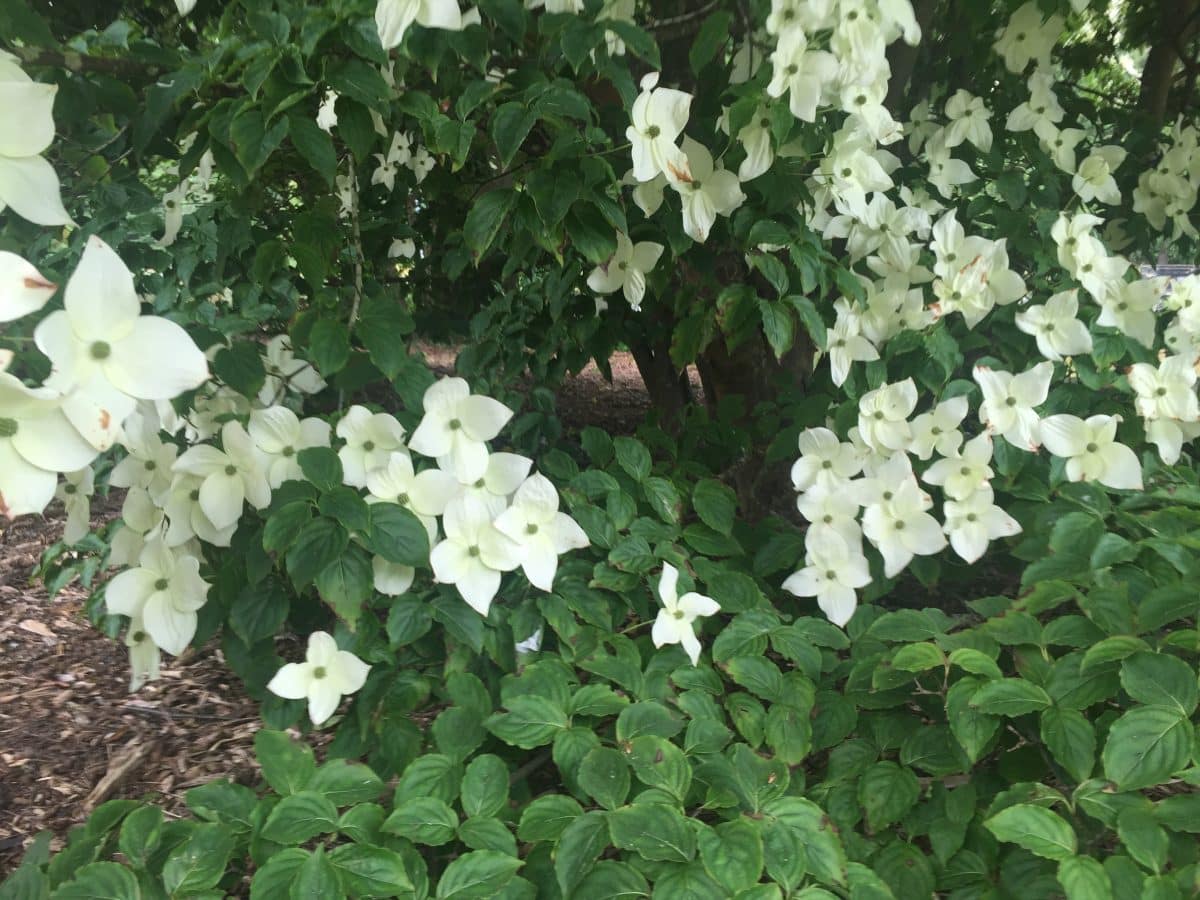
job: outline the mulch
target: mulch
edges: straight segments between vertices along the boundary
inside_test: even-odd
[[[127,649],[90,626],[82,610],[89,590],[72,582],[51,599],[44,586],[30,577],[46,548],[58,540],[64,523],[61,508],[53,505],[44,518],[25,517],[11,524],[0,521],[0,880],[16,865],[34,834],[50,829],[57,849],[72,826],[82,823],[97,804],[115,798],[148,799],[160,804],[168,817],[184,815],[187,789],[220,777],[251,785],[259,778],[252,741],[261,724],[257,704],[246,695],[213,643],[175,659],[163,655],[161,680],[129,694]],[[630,355],[618,354],[612,361],[613,380],[610,384],[593,365],[568,383],[558,394],[559,414],[570,431],[594,424],[612,434],[631,433],[648,412],[649,399]],[[119,514],[119,491],[93,503],[93,526],[99,528]],[[453,349],[420,345],[432,366],[443,373],[453,370]]]

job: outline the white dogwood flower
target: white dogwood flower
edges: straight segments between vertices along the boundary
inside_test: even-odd
[[[130,270],[107,244],[93,235],[64,291],[64,309],[52,313],[40,322],[34,333],[37,346],[53,362],[53,372],[46,385],[69,393],[62,409],[82,436],[100,451],[112,445],[124,420],[135,410],[137,400],[167,400],[203,384],[209,378],[207,358],[181,326],[162,317],[141,315],[141,305]]]
[[[289,335],[280,334],[272,337],[266,344],[263,359],[267,375],[258,398],[263,406],[272,406],[279,402],[287,389],[304,394],[314,394],[324,390],[326,384],[312,364],[294,356]]]
[[[267,685],[267,689],[278,696],[293,700],[307,700],[310,719],[314,725],[321,725],[334,714],[343,696],[357,692],[364,685],[371,667],[353,654],[339,649],[335,639],[325,631],[312,632],[308,640],[305,663],[287,663],[278,670]]]
[[[985,485],[964,498],[946,500],[943,509],[945,522],[944,530],[954,551],[967,563],[974,563],[984,554],[990,541],[1019,534],[1022,529],[1018,522],[994,503],[994,494],[990,486]]]
[[[1102,203],[1113,205],[1121,203],[1121,196],[1112,173],[1121,165],[1128,153],[1124,148],[1114,145],[1095,147],[1091,152],[1079,165],[1073,177],[1072,187],[1076,194],[1085,202],[1094,199]]]
[[[776,99],[788,93],[789,109],[796,118],[806,122],[816,122],[817,107],[822,104],[828,86],[837,78],[839,67],[837,57],[825,50],[810,50],[803,29],[789,29],[781,35],[776,48],[770,56],[773,67],[772,78],[767,87],[767,94]]]
[[[839,299],[835,304],[837,316],[833,329],[828,329],[825,351],[829,359],[831,378],[835,386],[840,387],[848,377],[852,363],[859,361],[871,361],[879,359],[879,353],[873,344],[861,334],[863,323],[862,316],[843,299]]]
[[[119,573],[107,584],[105,602],[109,613],[141,618],[146,631],[157,646],[173,655],[182,653],[194,637],[197,625],[197,612],[206,602],[209,586],[199,575],[200,561],[189,553],[176,554],[158,538],[148,542],[139,559],[139,566]]]
[[[413,172],[416,183],[420,184],[436,166],[436,161],[424,146],[420,146],[414,152],[408,164],[408,168]]]
[[[164,235],[156,242],[156,246],[163,248],[169,247],[175,243],[183,222],[183,204],[187,194],[187,183],[181,183],[172,190],[163,195],[164,229]]]
[[[1050,453],[1066,460],[1066,476],[1072,481],[1097,481],[1113,489],[1143,490],[1141,468],[1136,455],[1131,449],[1115,440],[1117,424],[1121,421],[1120,416],[1094,415],[1085,420],[1072,415],[1061,414],[1047,417],[1041,424],[1043,444]]]
[[[359,488],[367,487],[367,474],[376,468],[386,465],[394,451],[404,450],[405,430],[394,416],[386,413],[373,413],[364,406],[354,405],[349,408],[336,427],[336,434],[347,443],[337,451],[343,467],[343,479],[345,484]]]
[[[389,259],[400,258],[406,258],[410,259],[414,257],[416,253],[416,245],[412,238],[397,238],[390,244],[387,255]]]
[[[904,480],[895,486],[891,499],[868,507],[863,514],[863,533],[883,555],[885,575],[890,578],[895,576],[907,566],[914,555],[930,555],[938,552],[946,546],[946,538],[939,523],[926,512],[932,505],[932,500],[911,480]]]
[[[710,597],[694,592],[687,592],[682,597],[678,596],[678,570],[669,563],[664,563],[657,590],[663,606],[658,613],[651,632],[652,642],[656,648],[671,644],[680,643],[695,667],[698,663],[701,647],[695,632],[694,622],[697,618],[715,615],[720,609],[719,604]]]
[[[1191,441],[1200,436],[1200,422],[1185,422],[1172,419],[1159,418],[1145,421],[1145,432],[1147,441],[1155,445],[1163,462],[1167,465],[1174,465],[1180,458],[1184,441]]]
[[[952,499],[961,500],[987,485],[994,473],[988,464],[992,457],[993,450],[991,436],[985,432],[966,442],[961,453],[948,456],[933,463],[922,476],[927,483],[941,486],[946,496]]]
[[[126,488],[141,488],[147,490],[152,499],[162,497],[170,487],[173,476],[173,467],[178,455],[177,446],[161,441],[156,421],[135,412],[125,423],[121,444],[128,450],[128,455],[115,465],[109,477],[110,486]]]
[[[146,631],[141,615],[131,617],[124,641],[129,653],[130,671],[130,692],[136,692],[148,681],[160,680],[160,650]]]
[[[924,460],[930,459],[934,451],[947,458],[956,455],[963,441],[963,436],[960,427],[968,411],[968,402],[966,396],[958,396],[940,403],[932,410],[916,417],[911,423],[912,439],[907,451]]]
[[[818,605],[832,623],[843,628],[852,616],[857,606],[856,590],[870,584],[871,578],[868,562],[861,550],[833,530],[810,531],[805,538],[805,567],[790,575],[783,583],[782,588],[799,597],[816,597]]]
[[[798,445],[801,456],[791,467],[791,476],[794,488],[799,492],[809,491],[815,486],[836,489],[860,473],[863,465],[862,456],[853,444],[841,442],[832,430],[820,427],[806,429],[798,436]]]
[[[216,526],[208,516],[200,502],[200,491],[206,480],[202,477],[189,474],[177,474],[166,494],[161,500],[168,524],[164,540],[169,547],[180,547],[197,538],[207,544],[219,547],[229,547],[237,527],[237,520],[221,527]]]
[[[682,146],[687,158],[691,178],[671,180],[671,186],[682,198],[683,231],[700,244],[706,240],[718,215],[729,216],[744,203],[746,198],[740,187],[736,174],[716,166],[708,149],[686,136]]]
[[[949,199],[953,197],[956,187],[976,180],[976,176],[966,162],[952,158],[951,149],[946,143],[946,129],[939,129],[925,143],[924,156],[929,166],[928,181],[936,187],[943,198]]]
[[[1115,328],[1147,347],[1153,349],[1155,342],[1156,313],[1165,285],[1165,278],[1143,278],[1129,282],[1118,282],[1109,289],[1100,300],[1101,312],[1096,321],[1097,325]]]
[[[94,472],[89,466],[80,470],[64,474],[64,479],[56,489],[55,498],[63,503],[66,514],[66,520],[63,532],[63,539],[66,544],[73,545],[84,538],[90,532],[90,499],[94,492]]]
[[[626,137],[632,143],[633,176],[640,182],[649,182],[662,173],[670,182],[692,179],[688,158],[675,143],[688,121],[692,96],[679,90],[657,87],[659,73],[649,73],[641,79],[641,91],[633,106],[631,113],[632,124],[626,128]]]
[[[1188,356],[1173,356],[1165,359],[1156,367],[1146,363],[1135,363],[1127,371],[1128,382],[1136,394],[1135,405],[1139,414],[1147,419],[1173,419],[1185,422],[1193,422],[1200,418],[1200,410],[1195,391],[1197,377],[1192,358]]]
[[[278,488],[285,480],[303,480],[303,473],[297,457],[298,452],[303,449],[330,446],[330,424],[322,419],[313,416],[302,420],[291,410],[281,405],[251,412],[247,431],[255,446],[262,454],[268,481],[272,489]]]
[[[108,564],[115,568],[123,568],[135,565],[145,546],[146,541],[154,536],[152,532],[161,534],[164,512],[145,489],[131,486],[127,491],[122,504],[120,526],[112,536]]]
[[[911,377],[900,382],[884,385],[863,395],[859,402],[858,427],[863,440],[868,447],[880,452],[902,450],[906,449],[911,439],[911,425],[907,420],[915,408],[918,398],[917,389]]]
[[[406,133],[395,132],[387,156],[377,153],[373,155],[379,163],[372,176],[371,185],[382,184],[390,194],[394,190],[396,177],[401,167],[408,165],[412,157],[412,153],[410,148],[411,138]]]
[[[48,388],[29,388],[11,374],[0,372],[0,515],[11,518],[30,513],[40,513],[54,496],[58,472],[73,472],[88,466],[97,454],[96,450],[78,434],[64,414],[61,395]]]
[[[504,452],[489,454],[485,469],[479,477],[468,481],[459,481],[458,494],[483,504],[494,519],[507,508],[511,497],[528,477],[534,461],[522,455]],[[442,457],[438,465],[444,467],[452,465],[449,457]]]
[[[946,127],[944,143],[945,148],[953,148],[966,141],[975,146],[979,151],[986,153],[990,150],[993,137],[989,122],[990,113],[981,99],[960,88],[946,103],[945,114],[949,121]]]
[[[366,475],[367,503],[393,502],[411,511],[425,527],[431,544],[437,539],[437,517],[443,514],[448,503],[461,493],[462,487],[458,480],[450,473],[434,468],[417,473],[408,454],[393,450],[385,465],[371,469]]]
[[[1014,12],[993,46],[995,51],[1003,57],[1007,69],[1014,73],[1024,72],[1030,61],[1035,61],[1039,69],[1049,69],[1051,51],[1061,33],[1065,23],[1062,16],[1055,14],[1043,19],[1043,14],[1037,2],[1027,2]]]
[[[1039,418],[1034,408],[1045,402],[1054,368],[1053,363],[1045,361],[1022,373],[1015,375],[1005,371],[998,371],[982,366],[976,366],[973,371],[974,380],[979,384],[983,394],[983,400],[979,411],[980,421],[987,425],[990,433],[1002,435],[1012,446],[1035,453],[1041,443],[1039,432]]]
[[[462,378],[444,377],[429,387],[423,397],[424,416],[408,443],[412,450],[425,456],[435,458],[448,457],[448,465],[442,467],[451,469],[461,482],[468,483],[482,477],[487,467],[489,455],[486,442],[493,439],[511,418],[514,411],[493,398],[471,394],[468,383]]]
[[[624,233],[618,232],[616,236],[617,244],[616,252],[608,261],[592,270],[587,280],[589,288],[599,294],[606,294],[621,290],[631,309],[639,310],[646,290],[646,276],[655,267],[665,248],[662,244],[647,241],[634,244]]]
[[[548,592],[553,590],[553,582],[560,555],[574,549],[580,549],[589,545],[588,538],[574,519],[559,510],[559,496],[553,484],[541,474],[534,474],[524,481],[515,493],[511,505],[495,519],[495,527],[514,541],[521,549],[521,567],[532,586]]]
[[[862,532],[857,519],[860,507],[858,491],[850,488],[848,483],[826,485],[818,483],[797,497],[796,505],[798,510],[810,524],[809,534],[828,529],[837,532],[849,546],[861,545]]]
[[[181,16],[187,16],[195,7],[198,1],[199,0],[175,0],[175,4],[177,8],[178,12]]]
[[[521,565],[522,556],[521,547],[493,525],[491,513],[483,503],[469,497],[458,497],[446,506],[442,525],[447,537],[432,548],[430,562],[436,580],[440,583],[453,584],[467,603],[482,616],[487,616],[493,599],[499,589],[503,572],[511,571]]]
[[[229,421],[223,426],[221,432],[222,450],[204,443],[190,447],[175,461],[174,472],[198,476],[203,480],[199,489],[198,502],[204,513],[218,530],[236,524],[241,515],[244,503],[248,501],[254,509],[262,509],[270,503],[271,487],[267,475],[266,459],[239,421]]]
[[[14,253],[0,250],[0,322],[9,322],[42,309],[57,290],[57,285],[44,278],[33,265]]]
[[[1084,130],[1076,128],[1061,128],[1047,120],[1041,120],[1034,124],[1033,129],[1039,140],[1042,147],[1060,170],[1072,175],[1076,170],[1076,157],[1075,148],[1088,135]]]
[[[38,225],[49,226],[70,224],[72,220],[61,203],[59,178],[52,166],[41,155],[53,141],[55,130],[52,111],[58,85],[36,83],[20,68],[16,57],[0,50],[0,212],[9,207],[19,216]]]
[[[1052,295],[1043,306],[1028,306],[1015,316],[1015,323],[1020,330],[1035,337],[1039,351],[1046,359],[1060,362],[1064,357],[1091,353],[1093,346],[1091,335],[1086,326],[1076,318],[1078,311],[1077,290],[1069,290]]]
[[[746,156],[739,167],[737,176],[740,181],[747,181],[755,179],[770,169],[775,157],[772,145],[771,122],[766,107],[758,106],[750,120],[735,136],[745,151]]]

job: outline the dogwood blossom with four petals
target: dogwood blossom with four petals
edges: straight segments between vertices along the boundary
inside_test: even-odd
[[[801,456],[792,466],[791,475],[794,488],[799,492],[809,491],[815,486],[837,488],[860,473],[863,465],[862,457],[853,444],[841,442],[832,430],[822,427],[806,428],[798,437],[798,446]]]
[[[589,288],[599,294],[608,294],[620,290],[633,310],[639,311],[646,289],[646,275],[655,267],[665,248],[662,244],[647,241],[634,244],[624,233],[618,232],[616,236],[617,244],[616,252],[608,261],[592,270],[587,280]]]
[[[387,464],[393,452],[404,449],[405,430],[394,416],[387,413],[373,413],[364,406],[356,405],[349,408],[336,427],[336,434],[347,443],[337,451],[343,467],[343,479],[345,484],[360,488],[367,485],[367,474],[374,469]]]
[[[429,387],[423,397],[424,416],[409,440],[409,446],[414,451],[428,457],[447,458],[449,468],[462,482],[469,483],[483,476],[488,464],[487,441],[492,440],[513,416],[513,411],[495,399],[480,395],[471,395],[468,383],[462,378],[444,377]]]
[[[721,167],[715,167],[711,152],[688,136],[683,139],[683,150],[686,154],[690,170],[690,178],[670,181],[672,187],[682,198],[683,229],[693,240],[702,243],[706,240],[717,216],[729,216],[744,203],[746,198],[740,187],[736,174]]]
[[[1141,468],[1136,455],[1129,447],[1115,441],[1117,424],[1121,421],[1120,416],[1094,415],[1085,420],[1070,414],[1048,416],[1041,424],[1043,444],[1050,453],[1066,460],[1066,474],[1070,481],[1097,481],[1113,489],[1142,490],[1143,486]]]
[[[453,584],[467,604],[482,616],[487,616],[492,602],[500,586],[503,572],[512,571],[521,565],[522,555],[521,547],[495,527],[487,506],[475,499],[461,496],[447,504],[441,523],[447,537],[432,548],[429,560],[438,583]]]
[[[961,453],[938,460],[925,471],[922,477],[927,483],[941,486],[946,496],[960,501],[985,486],[994,474],[989,465],[993,450],[991,436],[985,432],[966,442]]]
[[[215,528],[222,529],[237,523],[246,500],[257,510],[270,504],[271,486],[267,476],[267,460],[238,421],[230,421],[223,426],[221,432],[222,450],[207,444],[194,445],[180,455],[174,466],[175,472],[193,475],[202,479],[198,496],[198,504]]]
[[[284,481],[304,479],[297,454],[302,450],[315,447],[329,447],[331,428],[328,422],[316,417],[301,419],[291,410],[282,406],[274,406],[252,411],[247,429],[249,435],[255,446],[262,454],[268,481],[272,489],[278,488]]]
[[[1121,203],[1120,193],[1112,173],[1121,165],[1127,154],[1125,149],[1114,144],[1095,148],[1079,165],[1073,177],[1072,187],[1076,194],[1085,202],[1094,199],[1099,202],[1112,205]]]
[[[843,628],[857,609],[857,589],[867,586],[872,581],[867,558],[835,530],[810,530],[805,539],[805,567],[790,575],[783,583],[782,588],[799,597],[816,597],[818,605],[833,624]]]
[[[1010,444],[1019,449],[1036,452],[1041,443],[1039,432],[1039,418],[1034,408],[1046,402],[1054,365],[1047,360],[1018,375],[981,366],[974,367],[973,376],[983,392],[983,401],[980,406],[979,417],[992,433],[1002,435]]]
[[[287,663],[278,670],[267,685],[267,689],[278,696],[293,700],[307,700],[310,719],[314,725],[321,725],[334,714],[343,696],[357,692],[365,683],[370,667],[352,653],[339,649],[335,639],[326,632],[319,631],[311,634],[307,645],[305,663]]]
[[[963,498],[946,500],[943,510],[945,522],[944,530],[954,551],[967,563],[974,563],[984,554],[990,541],[1019,534],[1022,529],[1017,521],[994,503],[994,494],[990,486],[984,485]]]
[[[670,183],[691,179],[688,157],[675,143],[688,121],[692,96],[679,90],[658,87],[659,74],[651,72],[641,79],[641,92],[635,101],[631,113],[632,123],[626,130],[626,137],[632,144],[633,176],[640,182],[650,182],[662,173]]]
[[[858,425],[861,436],[866,445],[880,452],[902,450],[906,449],[912,437],[911,426],[907,420],[915,408],[918,398],[917,389],[911,377],[900,382],[884,385],[863,395],[860,399]]]
[[[109,613],[141,618],[146,631],[157,646],[176,656],[182,653],[194,637],[197,625],[197,612],[206,602],[209,586],[199,575],[200,561],[190,554],[173,552],[162,540],[156,539],[147,543],[140,557],[138,567],[124,570],[112,578],[106,588],[105,603]]]
[[[67,516],[63,531],[63,541],[69,545],[74,545],[84,538],[90,531],[90,500],[94,492],[94,472],[89,466],[75,472],[64,473],[64,479],[56,489],[55,498],[62,502]]]
[[[416,472],[411,457],[406,453],[393,451],[386,464],[369,470],[366,475],[367,503],[393,502],[411,511],[425,527],[431,544],[437,539],[437,517],[443,514],[448,503],[461,493],[462,486],[452,474],[436,468]]]
[[[1086,326],[1076,318],[1078,311],[1077,291],[1071,290],[1053,294],[1043,306],[1030,306],[1015,315],[1015,323],[1020,330],[1035,337],[1039,351],[1048,360],[1061,361],[1064,357],[1091,353],[1093,346],[1091,335]]]
[[[651,631],[652,642],[656,648],[671,644],[681,644],[694,666],[698,664],[701,648],[693,625],[697,618],[711,616],[720,611],[719,604],[710,597],[694,592],[687,592],[682,597],[678,596],[678,569],[665,562],[658,586],[658,593],[664,608],[659,610]]]
[[[63,411],[83,437],[98,450],[106,450],[115,441],[122,423],[135,409],[137,399],[166,400],[199,386],[209,379],[207,358],[181,326],[162,317],[143,315],[131,272],[107,244],[95,236],[90,238],[78,265],[65,287],[64,309],[52,313],[40,322],[34,333],[36,345],[53,362],[53,372],[46,385],[69,393],[63,403]]]
[[[880,552],[884,561],[884,574],[892,578],[905,568],[915,555],[930,555],[941,551],[947,544],[941,525],[926,511],[932,506],[932,500],[912,480],[904,480],[894,487],[891,498],[865,508],[862,524],[864,534]]]
[[[511,505],[497,517],[494,524],[497,530],[511,538],[520,548],[522,569],[531,585],[547,592],[551,591],[560,555],[574,549],[579,549],[589,546],[589,541],[582,529],[571,517],[559,510],[559,496],[553,484],[541,474],[534,474],[524,481],[513,497]]]
[[[912,439],[907,451],[923,460],[930,459],[934,451],[947,458],[956,455],[964,439],[960,427],[968,411],[968,402],[966,397],[958,396],[940,403],[932,410],[916,417],[911,423]]]

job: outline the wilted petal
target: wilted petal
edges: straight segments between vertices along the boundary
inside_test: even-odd
[[[43,277],[34,266],[15,253],[0,250],[0,322],[12,321],[41,309],[55,292],[58,286]]]

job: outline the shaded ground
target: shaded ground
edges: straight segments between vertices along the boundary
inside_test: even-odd
[[[92,629],[81,611],[88,591],[71,583],[51,601],[42,585],[29,581],[44,550],[61,536],[62,510],[53,506],[45,519],[27,517],[11,525],[0,524],[0,879],[16,865],[29,838],[47,828],[56,834],[56,848],[71,826],[85,820],[90,809],[107,799],[120,797],[158,799],[168,816],[183,814],[185,790],[220,776],[252,785],[258,776],[251,744],[260,725],[255,702],[246,697],[213,644],[177,659],[163,658],[162,680],[129,695],[125,646]],[[558,398],[560,416],[571,431],[591,423],[614,434],[631,433],[644,417],[650,403],[631,356],[618,354],[612,361],[613,383],[608,383],[594,365],[565,385]],[[453,348],[423,346],[429,364],[444,373],[453,371]],[[96,501],[93,524],[99,526],[116,515],[120,503]]]

